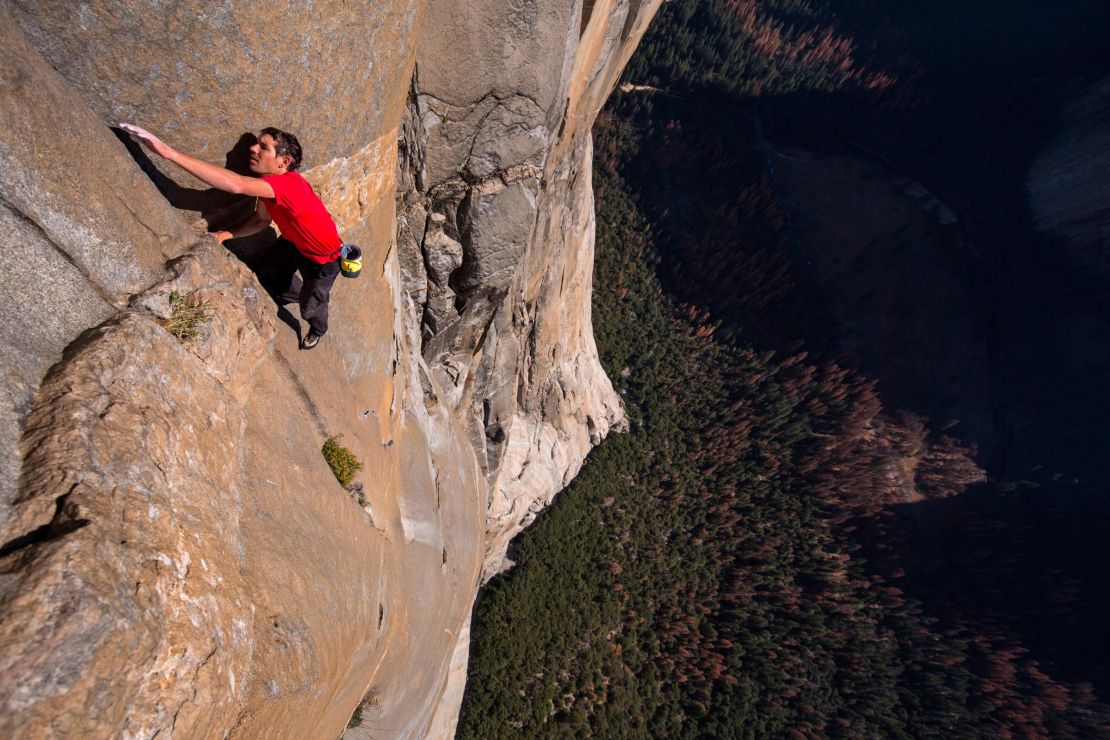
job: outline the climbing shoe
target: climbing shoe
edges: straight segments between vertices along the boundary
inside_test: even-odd
[[[324,335],[320,335],[311,330],[302,340],[300,346],[301,350],[309,350],[317,346]]]

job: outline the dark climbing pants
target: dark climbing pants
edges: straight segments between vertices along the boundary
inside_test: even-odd
[[[259,279],[280,306],[294,302],[299,303],[301,318],[307,322],[314,333],[322,336],[327,332],[330,294],[333,285],[340,272],[339,259],[323,264],[316,263],[303,256],[290,241],[280,237],[271,248],[259,270]]]

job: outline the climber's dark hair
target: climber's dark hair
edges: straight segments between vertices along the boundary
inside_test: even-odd
[[[275,151],[277,156],[290,156],[292,161],[288,167],[288,171],[295,171],[300,167],[302,156],[302,151],[301,146],[296,137],[292,134],[273,127],[262,128],[261,134],[265,134],[269,135],[274,139],[275,145]]]

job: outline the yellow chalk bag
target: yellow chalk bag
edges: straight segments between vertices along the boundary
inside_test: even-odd
[[[362,253],[358,246],[351,244],[343,244],[341,249],[340,264],[342,275],[349,278],[357,278],[361,274],[362,264]]]

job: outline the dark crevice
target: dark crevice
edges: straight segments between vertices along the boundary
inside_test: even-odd
[[[455,294],[455,310],[461,316],[466,310],[470,285],[467,274],[471,268],[468,258],[473,255],[470,216],[470,210],[472,206],[472,192],[468,191],[456,209],[455,220],[455,225],[463,251],[463,258],[458,268],[451,272],[448,279],[448,286]]]
[[[582,8],[580,27],[580,37],[584,34],[591,18],[595,4],[595,0],[584,0]]]
[[[624,25],[621,32],[621,43],[627,41],[638,18],[643,0],[630,0],[627,14]]]
[[[68,493],[59,497],[56,501],[56,510],[50,522],[28,533],[15,538],[4,544],[0,549],[0,558],[5,558],[18,551],[29,547],[59,539],[88,525],[91,520],[75,517],[76,511],[76,506],[67,508]]]

